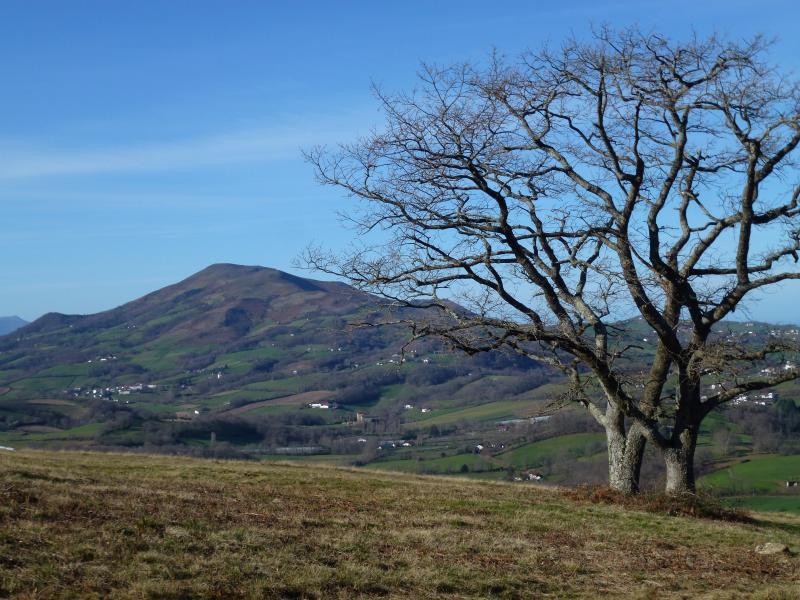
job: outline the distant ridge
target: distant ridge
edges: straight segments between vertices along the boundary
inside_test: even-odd
[[[6,335],[28,324],[27,321],[17,316],[8,316],[6,317],[0,317],[0,335]]]
[[[32,323],[18,322],[16,334],[0,340],[0,387],[10,387],[23,399],[30,395],[62,398],[66,388],[100,387],[143,381],[168,387],[180,381],[185,388],[201,388],[203,395],[220,394],[258,381],[313,375],[356,368],[352,365],[374,364],[400,350],[407,339],[407,330],[398,327],[385,331],[354,331],[348,324],[369,318],[380,319],[387,309],[384,301],[342,283],[308,279],[267,267],[214,264],[186,278],[110,310],[87,315],[46,314]],[[212,384],[206,371],[218,374]]]

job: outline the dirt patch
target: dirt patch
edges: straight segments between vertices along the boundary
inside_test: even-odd
[[[225,414],[242,414],[260,407],[271,406],[300,406],[310,403],[319,402],[332,396],[335,392],[327,390],[317,390],[262,401],[249,404],[229,410]]]

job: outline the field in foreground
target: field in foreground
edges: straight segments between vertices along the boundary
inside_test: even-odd
[[[567,499],[561,492],[537,487],[337,468],[318,465],[199,460],[159,456],[26,451],[0,454],[0,597],[27,598],[75,597],[134,598],[239,597],[347,598],[362,597],[415,598],[446,597],[595,597],[602,594],[630,597],[728,597],[797,598],[800,591],[800,558],[789,555],[762,556],[753,552],[756,544],[779,541],[800,552],[800,518],[759,514],[751,525],[651,514]]]

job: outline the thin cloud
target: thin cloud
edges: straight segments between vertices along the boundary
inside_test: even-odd
[[[24,179],[63,176],[113,173],[169,171],[235,164],[256,163],[298,157],[301,148],[329,141],[345,139],[350,136],[341,129],[310,127],[306,126],[301,128],[265,130],[246,130],[210,136],[165,141],[147,144],[134,144],[89,150],[81,149],[39,150],[4,148],[4,159],[0,163],[0,180]]]

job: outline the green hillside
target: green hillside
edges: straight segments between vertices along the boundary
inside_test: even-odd
[[[759,543],[778,542],[800,551],[800,522],[796,518],[760,516],[750,525],[654,514],[572,499],[553,489],[295,464],[216,461],[142,455],[27,452],[0,453],[0,597],[209,598],[424,598],[637,597],[792,598],[798,586],[797,557],[788,554],[763,556],[753,551]]]
[[[542,404],[525,393],[550,380],[555,375],[532,362],[497,354],[473,359],[446,352],[432,340],[408,344],[409,332],[402,326],[358,327],[359,322],[375,323],[404,317],[411,309],[398,309],[344,284],[303,279],[274,269],[221,264],[212,266],[180,282],[107,312],[84,316],[49,314],[0,341],[0,446],[87,447],[150,446],[172,451],[199,451],[210,446],[211,436],[236,448],[235,453],[268,454],[282,447],[313,447],[350,455],[359,453],[358,440],[364,433],[394,435],[403,421],[411,424],[411,429],[427,428],[447,422],[483,415],[485,419],[534,411]],[[360,410],[381,425],[366,433],[347,428]],[[512,399],[513,411],[492,403]]]

